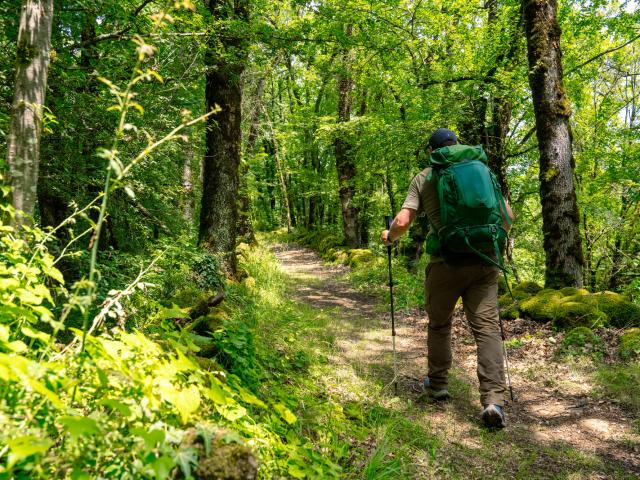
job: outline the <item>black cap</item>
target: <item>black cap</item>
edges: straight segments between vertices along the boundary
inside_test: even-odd
[[[434,131],[429,139],[429,144],[434,150],[445,146],[452,145],[457,143],[457,138],[454,132],[445,128],[441,128]]]

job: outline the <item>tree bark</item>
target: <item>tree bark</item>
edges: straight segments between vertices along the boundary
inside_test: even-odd
[[[206,76],[205,99],[207,112],[219,105],[220,111],[208,119],[206,133],[206,149],[203,173],[203,188],[199,235],[199,244],[214,254],[218,256],[221,269],[228,277],[235,278],[237,273],[237,264],[235,251],[238,214],[237,196],[238,192],[238,170],[240,162],[241,142],[241,102],[242,98],[241,77],[248,55],[247,40],[223,22],[247,23],[249,18],[249,5],[247,0],[237,0],[232,6],[221,0],[210,0],[209,9],[214,18],[223,24],[212,36],[205,60],[208,70]],[[220,47],[225,51],[220,54]]]
[[[572,140],[569,122],[571,110],[563,83],[560,43],[561,32],[557,19],[557,0],[523,0],[529,67],[529,82],[532,94],[540,156],[540,169],[539,176],[543,223],[544,245],[546,260],[545,284],[549,289],[565,286],[582,286],[582,276],[583,256],[579,226],[580,219],[573,179],[575,165],[572,153]]]
[[[339,185],[339,194],[342,213],[345,244],[353,249],[360,246],[359,210],[354,201],[355,193],[356,166],[353,156],[353,148],[347,132],[339,132],[334,141],[335,154]],[[352,73],[353,51],[346,48],[342,54],[341,70],[337,77],[338,95],[338,124],[343,124],[350,121],[353,100],[352,95],[354,84]],[[347,38],[352,35],[352,25],[347,25],[346,30]]]
[[[48,73],[53,13],[53,0],[25,0],[22,9],[18,36],[14,99],[12,109],[12,116],[7,145],[7,161],[10,168],[10,181],[13,188],[12,194],[13,204],[16,211],[22,211],[27,216],[33,216],[37,194],[40,139]],[[22,215],[18,215],[16,219],[19,224],[25,221]]]

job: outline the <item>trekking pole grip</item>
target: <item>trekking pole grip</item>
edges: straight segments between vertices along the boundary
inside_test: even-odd
[[[386,228],[388,232],[388,234],[387,241],[389,238],[389,232],[393,221],[393,217],[388,215],[386,215],[384,216]],[[387,246],[388,251],[390,252],[391,250],[391,246]]]

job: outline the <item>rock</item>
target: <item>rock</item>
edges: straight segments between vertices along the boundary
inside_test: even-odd
[[[640,327],[640,307],[627,299],[622,295],[612,292],[607,291],[593,294],[597,302],[598,308],[607,315],[612,325],[620,328],[631,327]]]
[[[258,461],[250,448],[242,443],[242,439],[236,432],[225,430],[209,431],[209,435],[203,435],[203,430],[192,428],[186,434],[181,445],[185,448],[194,448],[198,454],[198,463],[193,472],[193,477],[197,480],[253,480],[257,477]],[[205,446],[205,442],[210,443]]]
[[[209,455],[199,460],[198,465],[194,471],[194,478],[197,480],[253,480],[257,477],[258,462],[251,449],[244,445],[232,443],[230,444],[223,444],[220,442],[216,442]]]
[[[531,281],[526,281],[518,284],[513,288],[514,296],[516,292],[520,292],[528,294],[529,296],[534,295],[544,289],[541,286],[535,282]]]
[[[556,307],[559,301],[563,296],[559,291],[551,289],[543,289],[534,296],[521,302],[520,303],[520,309],[523,314],[536,321],[541,322],[552,322],[556,317]]]
[[[375,257],[371,251],[367,249],[353,249],[349,251],[349,266],[353,267],[357,267],[364,264],[369,263],[374,260]]]
[[[589,327],[579,326],[570,330],[562,341],[562,350],[566,353],[583,353],[587,351],[591,351],[602,346],[602,341]]]

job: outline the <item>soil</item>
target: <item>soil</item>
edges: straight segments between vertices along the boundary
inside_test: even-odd
[[[427,399],[420,388],[426,370],[427,316],[422,310],[396,311],[397,335],[396,339],[398,376],[394,378],[388,306],[381,299],[355,290],[341,278],[347,269],[325,265],[314,251],[294,245],[277,245],[274,250],[283,270],[293,281],[292,293],[298,301],[332,313],[335,323],[335,353],[330,360],[338,373],[342,370],[355,372],[359,375],[376,377],[384,387],[384,395],[394,397],[393,380],[398,382],[398,396],[415,407],[410,414],[413,420],[441,438],[444,443],[439,450],[446,457],[438,462],[475,462],[468,458],[455,458],[488,445],[479,421],[480,405],[477,392],[475,343],[460,308],[456,311],[453,327],[454,365],[452,369],[450,389],[454,400],[435,404]],[[637,418],[614,401],[596,396],[588,367],[558,358],[558,337],[549,327],[527,320],[505,321],[506,338],[512,341],[508,356],[515,401],[508,400],[505,406],[507,426],[496,441],[507,465],[497,467],[501,474],[522,472],[522,462],[527,462],[531,471],[539,472],[535,478],[613,478],[624,472],[624,478],[640,478],[640,437],[633,425]],[[468,478],[497,478],[495,457],[485,451],[481,469],[475,463]],[[420,455],[416,455],[417,478],[450,478],[433,470],[433,463],[420,475]],[[576,476],[566,476],[581,455],[594,460],[592,469],[576,468]],[[341,392],[347,398],[354,395],[352,388]],[[532,453],[528,458],[522,458],[523,451]],[[516,478],[532,478],[525,474]]]

